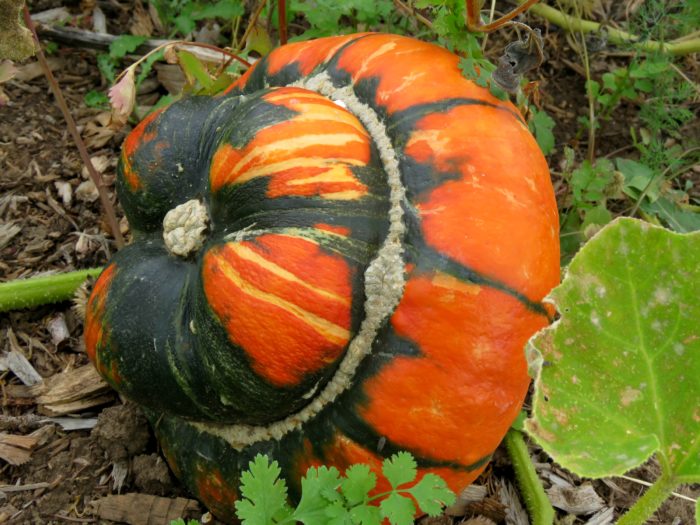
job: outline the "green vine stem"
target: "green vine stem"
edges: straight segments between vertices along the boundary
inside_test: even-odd
[[[627,513],[623,515],[617,523],[617,525],[644,525],[660,506],[671,494],[678,485],[672,478],[662,475],[644,494],[641,498],[637,500]]]
[[[530,7],[529,12],[542,17],[568,31],[573,32],[592,33],[605,29],[608,41],[614,44],[631,44],[640,50],[650,52],[663,51],[675,56],[700,52],[700,38],[695,37],[688,39],[682,38],[675,41],[664,43],[651,40],[640,41],[639,37],[627,32],[623,31],[594,22],[568,15],[550,6],[540,3]],[[522,4],[525,0],[517,0]]]
[[[512,428],[508,432],[504,441],[513,466],[518,484],[529,514],[532,525],[553,525],[555,513],[547,496],[531,461],[523,433]]]
[[[24,279],[17,279],[0,284],[0,312],[3,312],[58,302],[71,299],[77,288],[89,277],[97,277],[101,272],[103,268],[92,268],[90,269],[52,275],[35,277]]]

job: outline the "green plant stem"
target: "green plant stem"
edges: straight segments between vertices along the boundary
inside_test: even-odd
[[[673,55],[683,55],[700,52],[700,38],[682,39],[677,41],[665,43],[651,40],[640,41],[639,37],[630,33],[606,26],[596,22],[585,20],[568,15],[550,6],[540,3],[530,7],[529,12],[539,16],[571,32],[578,31],[584,33],[598,32],[604,27],[607,33],[608,41],[614,44],[630,44],[639,49],[646,52],[663,51]],[[522,4],[524,0],[517,0]]]
[[[526,443],[522,432],[511,428],[508,432],[504,441],[515,471],[516,478],[530,517],[532,525],[553,525],[555,514],[537,474],[531,461]]]
[[[671,494],[678,485],[673,479],[662,475],[629,510],[626,514],[623,515],[617,523],[617,525],[644,525],[659,507]]]
[[[90,269],[24,279],[18,279],[0,284],[0,312],[4,312],[22,308],[26,308],[63,301],[71,298],[78,287],[89,277],[99,275],[103,268],[92,268]]]

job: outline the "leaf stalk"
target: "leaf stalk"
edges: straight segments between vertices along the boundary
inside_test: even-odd
[[[522,432],[511,428],[508,432],[504,441],[513,466],[518,484],[522,494],[533,525],[553,525],[555,513],[532,463]]]
[[[90,269],[45,276],[34,277],[26,279],[17,279],[0,284],[0,313],[23,308],[28,308],[62,301],[71,299],[77,288],[89,277],[97,277],[101,272],[103,268],[92,268]]]
[[[671,494],[678,484],[672,477],[662,475],[626,513],[618,520],[618,525],[644,525],[654,513]]]

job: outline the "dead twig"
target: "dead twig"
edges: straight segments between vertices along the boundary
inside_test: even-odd
[[[406,5],[403,1],[399,0],[393,0],[394,5],[400,10],[406,13],[407,15],[412,17],[427,27],[433,30],[433,25],[431,21],[421,14],[417,12],[412,6]]]
[[[113,206],[107,194],[106,188],[101,176],[94,167],[89,155],[65,100],[59,85],[52,73],[39,41],[34,24],[28,9],[25,5],[23,10],[26,27],[31,31],[36,43],[37,56],[56,100],[67,123],[70,132],[77,147],[83,162],[88,170],[90,176],[99,192],[100,199],[117,246],[120,250],[124,245],[124,240],[122,236]]]
[[[260,15],[266,3],[266,0],[261,0],[255,11],[253,13],[251,17],[245,32],[239,42],[238,48],[236,49],[236,53],[238,53],[242,50],[242,46],[246,46],[248,36],[249,36],[255,26]]]

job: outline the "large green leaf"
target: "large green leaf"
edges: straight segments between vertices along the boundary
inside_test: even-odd
[[[556,461],[573,472],[588,477],[619,475],[640,464],[656,452],[666,477],[678,483],[700,481],[700,233],[678,234],[637,220],[625,218],[615,220],[585,245],[572,261],[564,282],[550,294],[562,316],[560,320],[534,337],[529,350],[538,349],[544,361],[537,378],[532,419],[526,421],[526,428]]]

